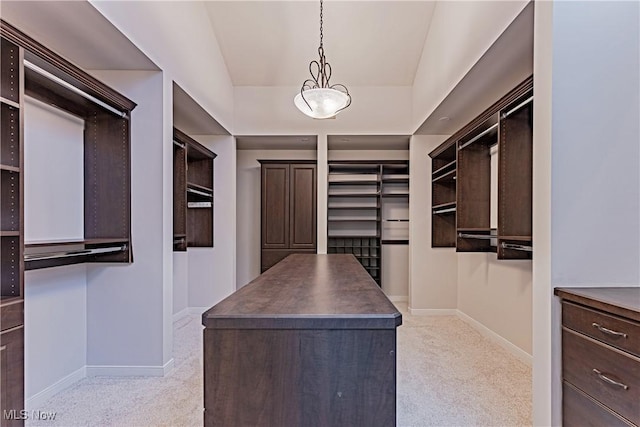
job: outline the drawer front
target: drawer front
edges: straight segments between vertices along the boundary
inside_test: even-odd
[[[563,326],[567,327],[626,351],[640,357],[640,324],[598,311],[593,310],[567,302],[563,302],[562,319],[563,317]]]
[[[563,381],[563,411],[562,415],[564,427],[599,427],[603,426],[618,427],[629,427],[634,425],[602,405],[571,385]]]
[[[611,348],[604,344],[566,329],[563,329],[563,344],[562,358],[564,379],[603,404],[634,423],[640,424],[640,359]],[[613,380],[620,385],[612,384]]]
[[[5,330],[13,328],[20,325],[24,325],[24,316],[23,311],[24,303],[22,300],[17,302],[2,306],[0,309],[0,324],[1,330]]]

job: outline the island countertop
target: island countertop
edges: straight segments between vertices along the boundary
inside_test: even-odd
[[[205,327],[219,329],[393,329],[402,324],[402,317],[399,311],[387,298],[379,287],[353,255],[347,254],[318,255],[314,254],[295,254],[288,257],[204,313],[201,319]]]

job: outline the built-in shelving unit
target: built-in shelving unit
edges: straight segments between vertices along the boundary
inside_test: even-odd
[[[460,252],[497,252],[499,259],[530,259],[532,254],[532,121],[533,79],[529,78],[519,85],[429,154],[432,159],[432,247],[454,247]],[[498,146],[497,213],[497,228],[491,227],[491,149]]]
[[[1,386],[0,413],[5,414],[11,409],[19,413],[24,406],[24,270],[87,262],[132,262],[130,215],[131,202],[130,181],[130,114],[136,104],[12,26],[3,20],[0,24],[1,33],[0,68],[0,271],[1,278],[0,293],[1,328],[0,333],[0,370]],[[42,241],[24,243],[24,170],[30,168],[24,161],[24,104],[27,96],[84,120],[84,234],[82,239],[73,241]],[[2,425],[22,425],[24,420],[3,420]]]
[[[409,165],[407,161],[330,161],[329,165],[328,186],[328,253],[353,253],[377,283],[381,285],[382,244],[408,244]]]
[[[206,148],[179,130],[174,128],[174,229],[173,242],[175,251],[184,251],[189,247],[213,247],[213,164],[216,154]]]

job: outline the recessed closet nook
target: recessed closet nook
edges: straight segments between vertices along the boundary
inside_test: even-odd
[[[24,425],[18,411],[42,409],[47,400],[87,377],[169,377],[190,344],[174,338],[174,331],[246,285],[293,254],[345,254],[379,296],[381,291],[409,318],[434,315],[474,330],[532,368],[532,425],[561,425],[589,418],[639,425],[637,350],[632,337],[639,327],[640,285],[640,124],[640,6],[638,2],[492,1],[325,1],[325,42],[335,81],[347,86],[353,102],[333,119],[315,121],[296,110],[293,100],[316,52],[317,2],[171,1],[2,1],[0,70],[0,397],[0,425]],[[600,353],[604,364],[621,358],[610,371],[580,361]],[[375,33],[353,23],[358,19],[377,28]],[[400,362],[406,340],[398,340],[397,355]],[[296,49],[309,55],[300,62]]]

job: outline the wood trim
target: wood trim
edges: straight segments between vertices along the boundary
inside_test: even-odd
[[[178,129],[174,127],[173,130],[173,136],[174,140],[189,146],[189,147],[198,151],[208,157],[215,158],[217,157],[217,154],[205,147],[197,141],[190,137],[186,134]]]
[[[317,160],[290,160],[292,159],[285,160],[263,159],[259,159],[257,160],[261,165],[276,164],[289,164],[293,163],[300,164],[317,164]]]
[[[429,154],[432,157],[443,151],[451,145],[456,143],[458,140],[471,133],[492,117],[494,115],[507,106],[533,89],[533,76],[530,76],[511,91],[505,96],[492,105],[468,124],[455,133],[435,149]]]
[[[125,96],[116,91],[90,75],[80,68],[46,47],[5,21],[0,19],[0,32],[1,36],[15,43],[35,55],[45,62],[36,64],[40,66],[44,65],[48,71],[52,72],[74,86],[88,93],[106,103],[114,107],[122,110],[131,111],[135,108],[137,104]]]

